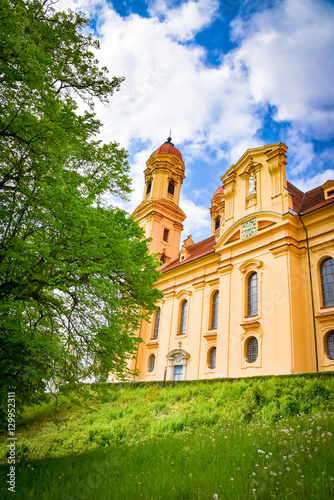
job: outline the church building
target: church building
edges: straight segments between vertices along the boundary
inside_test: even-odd
[[[326,371],[334,369],[334,180],[329,180],[323,185],[304,193],[286,179],[287,146],[280,142],[247,150],[240,159],[223,174],[211,201],[211,228],[206,239],[195,243],[189,235],[180,248],[181,233],[186,216],[179,204],[185,169],[181,153],[169,139],[150,155],[147,164],[143,200],[132,214],[151,239],[150,251],[156,253],[161,262],[162,275],[156,286],[164,293],[150,322],[143,322],[138,334],[143,340],[130,367],[140,371],[135,380],[185,380]]]

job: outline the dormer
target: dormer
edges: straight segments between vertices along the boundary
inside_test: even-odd
[[[334,180],[328,180],[325,184],[321,186],[324,192],[324,199],[327,200],[327,199],[334,198]]]
[[[184,240],[183,245],[179,252],[179,260],[180,262],[186,260],[191,254],[188,249],[190,246],[194,245],[194,243],[192,239],[192,235],[190,235],[187,237],[188,238]]]

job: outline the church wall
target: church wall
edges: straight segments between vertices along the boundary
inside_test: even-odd
[[[334,328],[334,307],[323,308],[319,267],[325,256],[334,258],[334,233],[333,204],[299,217],[292,209],[292,195],[288,192],[286,180],[286,146],[280,143],[249,151],[222,176],[224,192],[219,190],[211,205],[212,233],[217,236],[213,252],[189,261],[191,246],[184,248],[185,262],[164,272],[157,285],[165,297],[157,304],[161,309],[160,325],[158,338],[153,340],[154,316],[151,324],[143,323],[140,334],[144,340],[138,351],[137,366],[141,373],[138,379],[147,380],[173,379],[175,365],[182,366],[182,378],[187,380],[221,377],[240,377],[317,371],[314,325],[316,332],[319,371],[334,370],[334,363],[326,354],[326,334]],[[176,246],[185,216],[182,211],[176,212],[174,226],[171,206],[165,201],[153,201],[155,207],[147,208],[144,200],[137,212],[158,249],[163,248],[162,231],[165,226],[177,241],[167,253],[177,255]],[[258,296],[258,310],[248,315],[248,281],[255,272],[257,276]],[[211,319],[213,295],[219,290],[218,327],[212,327]],[[162,177],[156,177],[155,193],[165,193],[168,183],[167,173],[159,170]],[[182,302],[186,300],[188,304],[185,333],[179,334]],[[258,355],[254,362],[247,362],[249,342],[257,339]],[[210,351],[216,346],[216,368],[209,367]],[[220,229],[215,229],[214,224],[218,211],[222,218]],[[152,354],[156,356],[154,370],[149,371],[149,361]],[[309,274],[309,257],[311,262],[312,285]]]
[[[168,352],[180,346],[190,354],[186,370],[186,379],[222,377],[226,376],[233,377],[315,371],[315,351],[312,325],[313,321],[306,248],[302,231],[293,227],[288,230],[284,224],[280,227],[269,228],[255,238],[234,244],[234,248],[226,248],[222,255],[212,254],[168,272],[159,283],[159,288],[165,291],[159,337],[159,345],[154,347],[158,354],[156,371],[152,374],[142,373],[142,379],[164,379],[164,368],[168,363],[165,357]],[[245,312],[245,275],[254,268],[259,272],[259,312],[252,325]],[[249,336],[257,336],[259,343],[259,360],[252,364],[245,362],[245,342]],[[217,329],[210,332],[210,297],[215,290],[220,291]],[[187,331],[185,335],[178,335],[180,305],[184,297],[189,301]],[[216,369],[209,370],[207,360],[209,349],[213,346],[217,347]],[[261,265],[259,269],[252,265],[243,273],[239,268],[249,261],[258,261]],[[325,250],[314,234],[315,248],[313,252],[320,255]],[[327,246],[332,248],[332,241],[328,240]],[[331,365],[320,368],[332,369]],[[167,379],[172,376],[167,370]]]
[[[289,287],[286,279],[287,273],[286,257],[281,258],[273,267],[273,257],[267,249],[261,253],[254,251],[248,254],[246,259],[241,257],[233,259],[233,271],[231,277],[230,332],[230,356],[228,370],[228,375],[232,377],[247,376],[253,376],[257,374],[268,374],[291,373],[291,353],[289,311]],[[258,273],[258,314],[248,318],[246,309],[247,295],[247,277],[254,272]],[[258,359],[253,363],[247,363],[245,352],[248,339],[253,336],[258,339],[259,350]],[[250,263],[242,273],[240,267],[249,261]]]
[[[303,217],[304,223],[308,232],[310,252],[311,269],[313,290],[316,334],[317,338],[318,361],[319,371],[326,371],[334,369],[334,360],[329,359],[326,354],[326,334],[330,331],[334,329],[334,306],[324,307],[322,303],[322,298],[320,274],[320,265],[323,260],[328,257],[334,258],[334,223],[333,212],[330,205],[316,212],[312,212]]]

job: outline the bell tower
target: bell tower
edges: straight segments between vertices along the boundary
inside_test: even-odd
[[[179,251],[181,235],[183,228],[183,222],[186,216],[179,206],[180,194],[182,184],[185,177],[185,168],[181,152],[174,145],[171,141],[171,137],[168,137],[167,141],[152,153],[146,164],[147,168],[144,172],[145,178],[145,184],[142,202],[133,212],[133,216],[138,222],[148,237],[153,238],[149,245],[151,253],[157,253],[158,257],[161,261],[163,266],[179,258]]]

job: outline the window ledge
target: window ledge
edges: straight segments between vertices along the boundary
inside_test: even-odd
[[[331,306],[331,310],[325,312],[321,312],[315,315],[316,318],[323,318],[328,317],[334,315],[334,308],[332,307]]]
[[[210,331],[203,335],[206,338],[212,337],[216,337],[217,335],[217,330],[213,331],[211,331],[210,333]]]
[[[157,340],[153,340],[149,341],[147,344],[146,342],[146,346],[157,346],[159,345],[159,341]]]
[[[332,311],[322,312],[315,315],[315,316],[319,323],[324,323],[324,324],[332,321],[333,319],[334,313],[334,309],[330,310]]]
[[[244,327],[259,326],[260,324],[259,320],[257,319],[252,319],[250,320],[245,320],[240,323],[241,326]]]
[[[250,363],[246,361],[245,361],[243,366],[241,366],[242,369],[253,368],[261,368],[261,365],[256,363],[257,362],[251,363]]]

